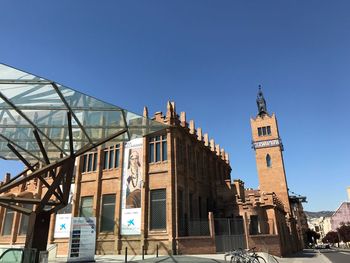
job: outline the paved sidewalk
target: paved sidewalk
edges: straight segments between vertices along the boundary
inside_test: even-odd
[[[145,255],[145,259],[143,261],[141,256],[129,255],[128,258],[128,262],[133,263],[149,263],[153,262],[166,263],[191,263],[189,262],[198,263],[224,263],[224,254],[211,254],[207,255],[184,255],[164,256],[160,256],[157,258],[153,255]],[[302,252],[300,252],[289,257],[282,258],[274,257],[278,260],[276,262],[273,257],[265,253],[257,253],[261,256],[264,257],[267,263],[329,263],[331,262],[317,250],[305,250]],[[95,256],[96,262],[125,262],[125,255],[106,255],[104,256]],[[61,263],[66,262],[66,258],[56,258],[56,260],[49,260],[50,263]]]

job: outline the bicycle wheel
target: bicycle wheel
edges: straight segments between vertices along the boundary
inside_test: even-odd
[[[241,261],[239,257],[235,256],[232,256],[231,259],[230,263],[241,263],[244,261]]]
[[[257,260],[257,262],[262,263],[266,263],[266,261],[263,257],[259,256],[255,256],[255,257]]]

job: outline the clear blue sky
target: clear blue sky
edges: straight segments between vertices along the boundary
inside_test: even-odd
[[[241,178],[249,188],[258,186],[254,152],[251,148],[251,135],[249,119],[256,114],[256,96],[258,84],[263,85],[269,111],[277,114],[280,132],[285,148],[284,156],[288,182],[290,190],[308,196],[307,211],[335,210],[342,201],[346,200],[346,187],[350,185],[349,122],[350,104],[350,28],[350,1],[260,1],[189,1],[0,1],[0,61],[45,77],[135,112],[142,113],[143,105],[148,105],[150,113],[161,110],[165,112],[167,100],[175,100],[178,112],[186,110],[188,118],[193,120],[231,155],[232,178]],[[12,162],[0,161],[0,179],[6,171],[15,172],[19,167]]]

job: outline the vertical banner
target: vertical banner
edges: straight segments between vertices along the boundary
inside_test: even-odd
[[[96,217],[73,217],[72,219],[70,235],[69,251],[68,258],[68,262],[94,262],[95,253],[96,231]]]
[[[141,235],[141,190],[143,182],[142,180],[143,176],[143,138],[137,138],[125,143],[124,152],[123,177],[122,180],[122,202],[121,206],[122,210],[121,221],[121,235]]]
[[[71,224],[72,212],[73,198],[75,190],[75,184],[71,184],[68,202],[67,206],[59,210],[56,215],[55,225],[54,234],[54,238],[69,238],[70,236],[70,230]],[[62,190],[62,186],[60,186],[61,188]]]

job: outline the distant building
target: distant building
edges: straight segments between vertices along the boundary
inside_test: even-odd
[[[349,201],[348,201],[341,203],[341,204],[331,217],[330,219],[331,227],[332,231],[335,231],[340,227],[342,223],[346,223],[350,222],[350,187],[347,188],[348,198]]]

